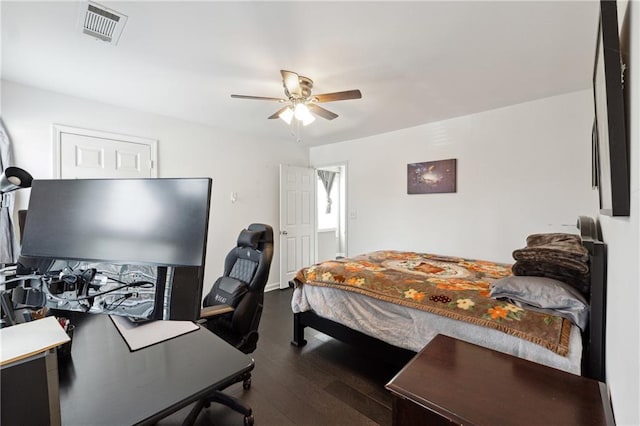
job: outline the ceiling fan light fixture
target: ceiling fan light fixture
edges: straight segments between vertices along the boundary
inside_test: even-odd
[[[292,108],[291,107],[287,107],[286,109],[279,114],[279,118],[280,118],[288,124],[286,125],[290,125],[292,120],[294,116],[294,112]]]
[[[282,81],[284,90],[285,98],[232,94],[231,98],[275,101],[286,104],[266,118],[270,120],[281,118],[292,130],[294,135],[299,140],[299,132],[302,126],[306,126],[314,122],[317,117],[327,120],[333,120],[339,116],[317,104],[321,103],[363,98],[361,92],[357,89],[312,95],[313,81],[292,71],[281,70]]]
[[[307,121],[313,117],[308,107],[303,103],[299,103],[295,105],[295,118],[300,121]]]
[[[309,116],[303,119],[302,122],[303,126],[307,126],[307,125],[312,123],[315,121],[315,117],[311,114],[309,114]]]

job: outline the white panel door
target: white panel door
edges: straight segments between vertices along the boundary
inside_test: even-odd
[[[56,164],[57,176],[64,179],[101,178],[148,178],[157,176],[155,165],[156,161],[156,141],[148,139],[59,126],[55,126],[56,133]]]
[[[280,165],[280,288],[287,288],[289,282],[300,268],[313,264],[315,260],[316,210],[315,206],[316,198],[316,185],[315,170],[310,168],[284,165]]]

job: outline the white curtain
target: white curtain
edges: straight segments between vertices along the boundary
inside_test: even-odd
[[[326,212],[327,214],[331,213],[331,208],[332,200],[330,196],[331,191],[335,177],[338,172],[334,172],[325,170],[318,170],[317,173],[326,191],[327,196],[326,201]]]
[[[1,195],[0,204],[0,265],[13,263],[17,260],[18,254],[18,244],[13,231],[13,220],[14,192]],[[4,173],[4,170],[12,164],[12,159],[10,139],[3,122],[0,118],[0,173]]]

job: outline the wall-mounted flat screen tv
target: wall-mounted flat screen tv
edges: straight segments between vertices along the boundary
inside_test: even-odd
[[[628,216],[630,208],[629,179],[629,165],[628,146],[626,133],[623,80],[616,2],[611,0],[600,0],[600,15],[593,74],[593,84],[595,115],[595,124],[593,140],[596,150],[597,183],[599,190],[601,214],[616,216]]]

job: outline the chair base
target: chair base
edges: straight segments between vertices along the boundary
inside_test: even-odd
[[[218,403],[226,406],[239,413],[244,415],[244,426],[252,426],[254,423],[254,418],[250,407],[241,403],[238,399],[223,393],[222,390],[217,390],[203,399],[198,401],[185,419],[182,424],[184,426],[189,426],[194,425],[197,418],[203,409],[210,407],[211,403]],[[242,381],[243,385],[243,389],[248,390],[251,386],[251,373],[248,372],[237,377],[233,384]]]

